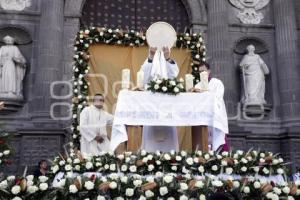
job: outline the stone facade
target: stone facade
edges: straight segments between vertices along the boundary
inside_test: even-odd
[[[259,24],[244,24],[236,17],[237,9],[227,0],[183,0],[167,1],[160,2],[174,3],[173,7],[182,6],[185,10],[187,26],[191,26],[194,31],[204,32],[205,39],[208,50],[208,60],[211,64],[214,75],[222,80],[226,86],[225,99],[229,116],[230,132],[230,141],[234,149],[248,149],[252,147],[280,152],[289,160],[294,162],[294,166],[300,166],[300,98],[300,63],[299,59],[300,43],[300,2],[296,0],[273,0],[260,11],[264,17]],[[21,11],[5,10],[0,7],[0,36],[9,28],[18,29],[29,34],[31,43],[18,46],[29,62],[24,84],[24,104],[15,112],[7,114],[0,114],[0,121],[4,123],[7,130],[15,134],[13,145],[15,149],[15,163],[7,171],[21,173],[26,165],[33,166],[41,159],[50,158],[63,150],[63,146],[69,138],[70,121],[52,120],[51,115],[64,115],[65,108],[53,108],[53,103],[70,103],[68,95],[71,91],[67,84],[59,81],[69,81],[72,77],[72,67],[73,43],[76,33],[79,29],[84,7],[94,0],[32,0],[30,5]],[[272,104],[272,109],[270,113],[264,120],[255,121],[243,120],[237,106],[241,95],[240,87],[241,82],[238,69],[238,64],[243,55],[236,50],[250,41],[254,41],[266,49],[260,55],[269,67],[271,74],[266,80],[266,100]],[[140,0],[130,0],[138,6],[138,1],[146,5],[152,1]],[[105,4],[98,8],[99,13],[105,8]],[[62,97],[61,99],[54,97],[51,92]],[[54,81],[58,81],[55,87],[51,87]],[[109,19],[106,24],[110,25]],[[118,15],[117,11],[113,14]],[[143,18],[147,21],[147,17]]]

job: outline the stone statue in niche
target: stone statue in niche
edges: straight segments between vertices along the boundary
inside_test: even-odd
[[[255,48],[253,44],[247,46],[247,50],[248,52],[243,58],[239,65],[241,68],[242,73],[244,90],[244,94],[242,98],[242,103],[247,104],[260,104],[258,105],[266,104],[265,95],[265,76],[269,74],[269,70],[267,66],[260,56],[257,54],[255,54]]]
[[[0,49],[0,97],[5,98],[19,99],[23,99],[22,91],[23,87],[22,83],[25,75],[26,65],[26,61],[24,57],[17,46],[14,45],[15,39],[10,36],[5,36],[3,39],[4,44]]]
[[[1,8],[3,8],[5,10],[12,10],[21,11],[25,9],[26,8],[31,6],[31,0],[0,0],[0,4]]]
[[[257,11],[265,7],[270,1],[271,0],[229,0],[230,3],[234,6],[239,9],[239,13],[237,15],[241,22],[245,24],[259,24],[264,17],[262,13]]]

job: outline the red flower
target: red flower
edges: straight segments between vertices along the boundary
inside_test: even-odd
[[[90,180],[94,182],[96,179],[96,175],[94,173],[90,178]]]
[[[0,144],[5,144],[7,142],[4,140],[0,139]]]
[[[5,160],[5,164],[10,165],[13,163],[12,160]]]

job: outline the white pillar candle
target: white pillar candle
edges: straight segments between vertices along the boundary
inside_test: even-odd
[[[185,87],[186,91],[189,91],[192,87],[193,89],[193,80],[194,78],[192,74],[186,74],[185,77]]]
[[[130,69],[123,69],[122,72],[122,89],[129,89],[130,85]]]
[[[204,71],[200,73],[200,77],[201,83],[200,81],[201,89],[204,90],[208,90],[208,72]]]
[[[138,71],[137,74],[137,86],[139,89],[143,89],[144,87],[144,72],[142,71]]]

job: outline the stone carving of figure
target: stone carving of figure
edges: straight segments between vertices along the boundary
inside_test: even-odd
[[[26,65],[26,61],[24,57],[21,53],[17,46],[13,45],[15,40],[13,37],[9,36],[5,36],[2,41],[6,44],[0,48],[0,97],[23,99],[22,92],[22,82],[24,78],[25,74]]]
[[[266,104],[265,97],[265,75],[269,74],[269,70],[267,66],[262,59],[258,54],[255,54],[255,49],[254,45],[248,45],[247,48],[248,53],[244,56],[240,64],[241,70],[242,70],[244,86],[244,95],[242,99],[243,104],[244,103],[253,104]]]

